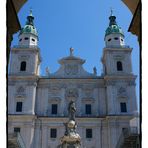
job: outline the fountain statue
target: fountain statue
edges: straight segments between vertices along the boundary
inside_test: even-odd
[[[77,125],[75,119],[75,115],[76,109],[74,101],[70,101],[68,108],[69,117],[69,121],[66,123],[64,123],[65,128],[65,132],[63,137],[61,137],[61,143],[60,148],[81,148],[81,138],[77,132],[76,131]]]

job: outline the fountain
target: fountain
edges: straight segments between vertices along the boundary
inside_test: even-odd
[[[61,143],[60,148],[81,148],[81,138],[77,132],[76,131],[77,125],[75,119],[75,114],[76,110],[74,101],[70,101],[68,108],[69,117],[69,121],[66,123],[64,123],[65,128],[65,132],[63,137],[61,137]]]

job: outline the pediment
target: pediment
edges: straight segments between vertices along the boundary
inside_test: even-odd
[[[57,77],[64,78],[92,78],[96,77],[96,72],[92,73],[87,72],[83,67],[83,65],[85,62],[86,61],[78,57],[76,57],[72,55],[71,55],[67,57],[65,57],[59,60],[60,66],[60,68],[54,73],[49,74],[49,77],[52,77],[50,78],[54,77],[59,78]]]

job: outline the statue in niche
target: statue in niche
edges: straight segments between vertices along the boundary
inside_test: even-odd
[[[69,115],[69,119],[75,121],[75,115],[76,109],[74,101],[70,101],[68,108]]]

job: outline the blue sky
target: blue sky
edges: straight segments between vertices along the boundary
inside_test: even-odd
[[[45,75],[45,67],[48,66],[51,72],[55,72],[59,67],[58,60],[63,57],[69,55],[69,48],[72,47],[74,48],[74,55],[78,56],[86,60],[84,67],[87,71],[92,72],[95,65],[99,76],[102,70],[101,56],[103,48],[105,47],[104,38],[105,31],[108,26],[111,7],[112,7],[114,15],[117,17],[117,22],[119,26],[123,29],[125,36],[125,40],[126,44],[133,48],[132,55],[133,69],[133,73],[138,76],[136,82],[137,83],[136,90],[137,94],[137,98],[139,98],[139,47],[137,37],[128,32],[127,31],[131,21],[132,15],[128,8],[124,4],[121,0],[41,0],[28,0],[27,2],[20,11],[18,15],[21,23],[22,27],[24,26],[26,21],[26,17],[29,13],[30,8],[32,8],[35,19],[35,25],[38,31],[39,37],[39,46],[41,50],[42,61],[41,66],[41,75]],[[16,34],[12,43],[12,46],[17,45],[18,41],[17,34]]]

